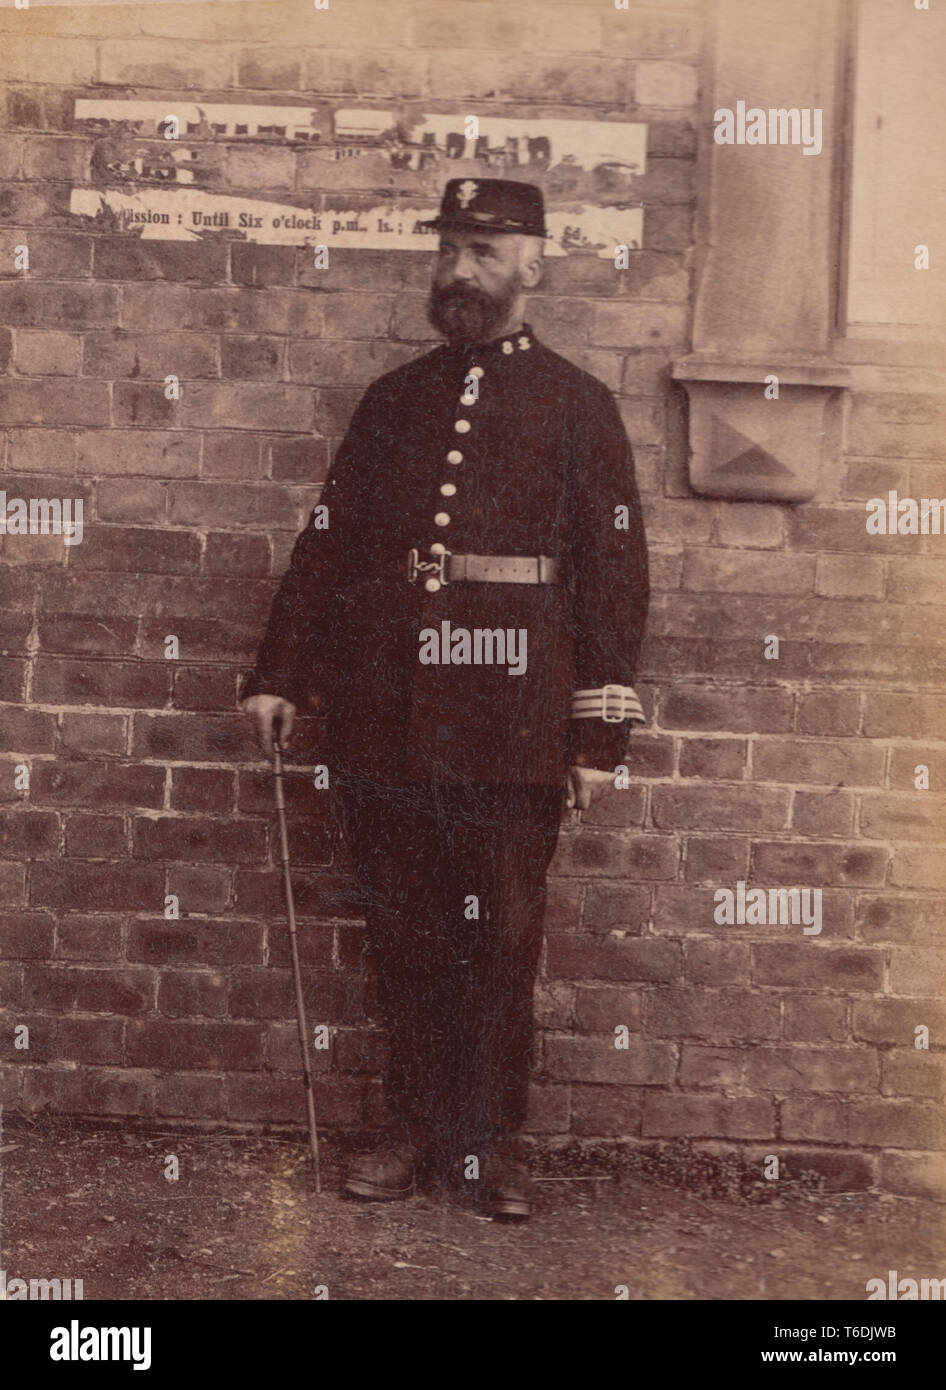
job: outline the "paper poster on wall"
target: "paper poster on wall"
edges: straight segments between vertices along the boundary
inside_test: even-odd
[[[196,241],[219,236],[275,245],[414,250],[429,250],[437,235],[419,224],[436,213],[443,184],[451,177],[512,177],[536,182],[544,189],[551,256],[578,252],[611,258],[618,246],[641,249],[642,213],[634,182],[644,172],[646,125],[634,122],[406,113],[388,109],[310,105],[244,105],[109,98],[75,100],[76,128],[94,137],[89,184],[72,190],[70,212],[148,239]],[[262,198],[251,191],[262,184],[267,190]]]

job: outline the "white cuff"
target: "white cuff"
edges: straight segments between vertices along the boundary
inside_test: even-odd
[[[609,684],[599,688],[580,690],[572,694],[571,718],[599,718],[608,723],[619,723],[625,720],[642,723],[647,723],[639,699],[633,687],[616,684]]]

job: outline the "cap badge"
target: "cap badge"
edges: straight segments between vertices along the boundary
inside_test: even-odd
[[[477,195],[478,189],[478,184],[474,181],[470,180],[466,180],[457,188],[457,199],[462,210],[466,210]]]

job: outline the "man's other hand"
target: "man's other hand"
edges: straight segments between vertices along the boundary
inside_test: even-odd
[[[297,706],[281,697],[267,694],[259,694],[246,699],[241,706],[253,724],[259,744],[266,757],[272,761],[275,755],[274,740],[274,729],[278,724],[280,748],[285,749],[291,736]]]
[[[573,809],[586,810],[596,801],[614,786],[614,773],[572,764],[569,768],[566,778],[566,808]]]

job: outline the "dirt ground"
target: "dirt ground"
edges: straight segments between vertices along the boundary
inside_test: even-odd
[[[866,1299],[865,1281],[888,1272],[946,1274],[943,1206],[887,1196],[786,1191],[767,1201],[705,1195],[634,1174],[538,1163],[538,1208],[530,1223],[510,1225],[478,1216],[467,1183],[451,1194],[419,1194],[401,1203],[357,1202],[339,1195],[340,1155],[325,1143],[322,1197],[316,1196],[304,1144],[294,1139],[141,1133],[76,1126],[61,1119],[25,1123],[6,1115],[0,1154],[0,1264],[9,1278],[83,1278],[85,1298],[300,1300],[327,1296],[333,1300],[610,1300],[622,1284],[631,1300],[732,1299]],[[164,1177],[167,1154],[179,1159],[179,1180]]]

